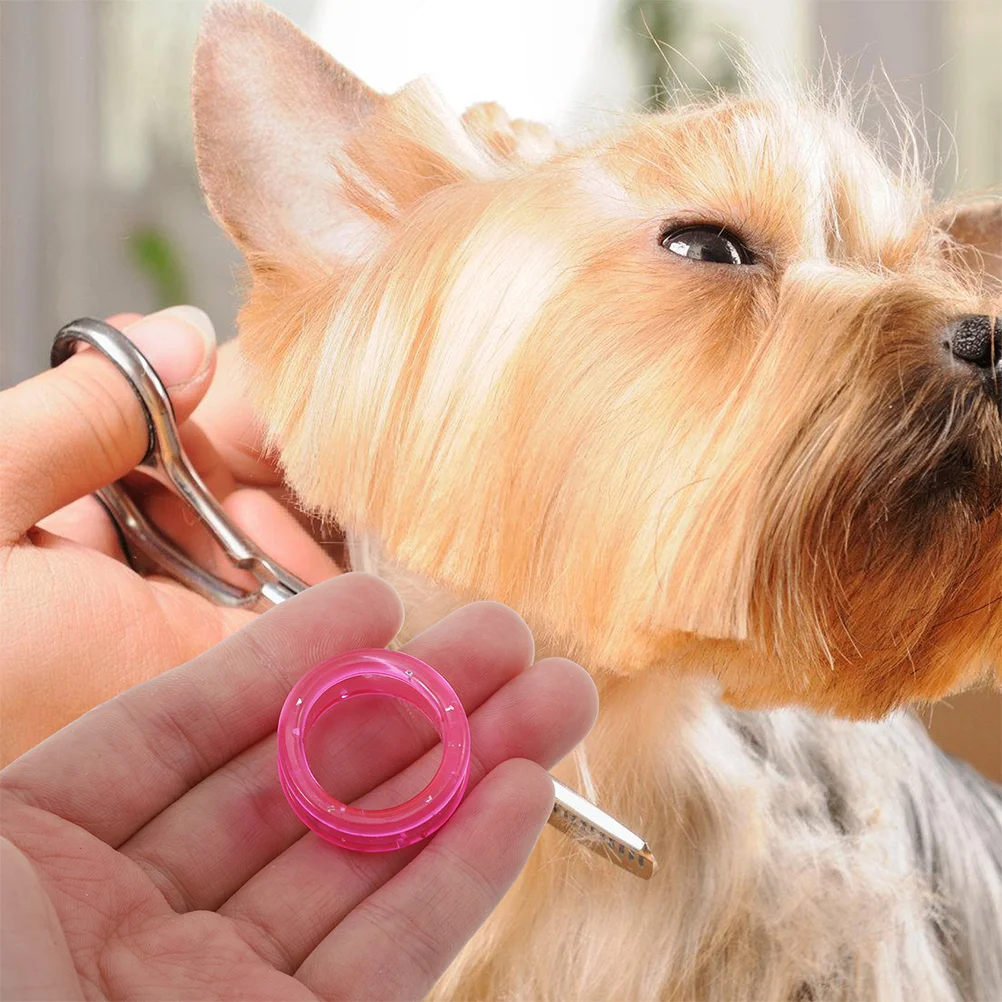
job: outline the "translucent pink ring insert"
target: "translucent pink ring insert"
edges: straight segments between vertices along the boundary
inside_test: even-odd
[[[439,673],[418,659],[401,652],[374,649],[354,651],[331,658],[304,675],[289,693],[280,715],[278,730],[278,769],[281,786],[295,814],[319,836],[337,845],[357,851],[388,851],[416,843],[437,831],[457,809],[468,784],[470,768],[470,731],[467,717],[455,691]],[[307,760],[306,743],[311,729],[325,712],[346,699],[362,695],[384,695],[407,701],[423,712],[434,726],[442,741],[441,763],[427,787],[411,799],[392,808],[368,809],[354,807],[336,800],[319,785]]]

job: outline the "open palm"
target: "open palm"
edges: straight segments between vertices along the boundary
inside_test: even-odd
[[[419,998],[495,905],[524,862],[552,806],[553,786],[543,769],[567,753],[586,733],[596,710],[594,689],[585,672],[569,662],[551,658],[532,665],[532,637],[516,614],[491,602],[465,607],[411,642],[406,649],[446,675],[470,714],[473,757],[470,791],[457,813],[429,843],[390,853],[358,854],[335,848],[304,829],[286,804],[276,775],[274,730],[283,699],[299,676],[322,659],[342,651],[387,644],[400,626],[400,603],[385,583],[355,573],[327,582],[267,613],[198,658],[103,704],[14,762],[2,774],[4,992],[11,997],[162,998]],[[435,735],[394,701],[360,701],[351,718],[325,728],[311,761],[318,778],[343,799],[379,807],[405,798],[435,771]]]

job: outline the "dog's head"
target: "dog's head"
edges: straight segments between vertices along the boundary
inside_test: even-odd
[[[252,282],[240,330],[262,413],[273,433],[290,481],[307,507],[379,536],[397,560],[465,594],[504,600],[603,671],[696,667],[717,673],[731,699],[744,705],[797,701],[854,714],[878,713],[907,698],[935,697],[971,677],[1002,652],[1002,337],[995,318],[1002,247],[1002,205],[985,203],[943,215],[912,170],[890,171],[838,113],[787,97],[732,99],[624,121],[604,137],[565,150],[538,126],[510,121],[493,105],[455,117],[421,84],[387,97],[371,91],[277,15],[260,6],[221,4],[206,19],[196,58],[195,103],[198,162],[209,204],[249,260]]]

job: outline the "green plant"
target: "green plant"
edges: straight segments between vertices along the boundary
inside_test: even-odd
[[[148,280],[153,288],[155,308],[159,309],[188,301],[188,284],[180,258],[167,234],[154,226],[141,227],[128,235],[127,242],[131,259],[136,267]]]

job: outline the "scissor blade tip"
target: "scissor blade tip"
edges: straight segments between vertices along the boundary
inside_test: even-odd
[[[659,865],[655,855],[651,850],[648,844],[645,842],[643,846],[642,853],[649,859],[650,865],[650,869],[648,872],[648,880],[658,871]]]

